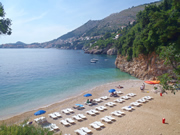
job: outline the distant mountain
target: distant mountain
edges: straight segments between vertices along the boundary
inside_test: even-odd
[[[26,48],[47,48],[58,47],[62,45],[66,46],[67,45],[66,49],[70,48],[71,49],[76,49],[76,48],[76,46],[73,46],[75,42],[75,44],[81,44],[81,41],[87,40],[90,38],[98,38],[102,37],[105,33],[110,32],[115,32],[123,26],[136,19],[136,15],[139,11],[144,10],[146,4],[130,8],[122,11],[118,13],[114,13],[105,18],[101,20],[90,20],[83,25],[72,31],[58,38],[48,42],[40,43],[25,44],[21,42],[20,41],[14,44],[4,44],[0,46],[0,48],[21,48],[19,47]],[[81,49],[83,46],[84,45],[80,45],[77,49]]]

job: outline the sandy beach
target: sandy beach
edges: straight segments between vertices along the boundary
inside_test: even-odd
[[[32,111],[21,114],[5,120],[3,121],[8,124],[20,123],[25,119],[29,119],[29,121],[33,121],[33,124],[35,124],[34,119],[42,116],[46,117],[47,121],[50,123],[55,123],[59,127],[60,131],[54,133],[72,134],[70,135],[77,134],[73,131],[82,127],[88,127],[93,132],[90,134],[99,135],[150,135],[148,134],[155,135],[176,135],[180,134],[180,110],[179,106],[180,102],[180,93],[177,91],[175,95],[168,91],[168,94],[164,94],[161,96],[152,92],[153,88],[153,85],[145,84],[145,91],[141,92],[139,88],[144,81],[140,80],[126,80],[122,81],[105,84],[94,88],[85,92],[80,95],[67,99],[63,101],[44,108],[39,108],[40,109],[47,110],[45,114],[38,116],[34,116],[34,114],[37,110]],[[116,106],[112,107],[106,106],[108,110],[99,113],[95,116],[88,115],[86,112],[87,111],[101,105],[105,106],[105,103],[110,102],[114,102],[114,100],[128,94],[129,93],[134,93],[137,95],[128,100],[122,103],[116,103]],[[102,96],[109,96],[108,89],[115,89],[124,93],[120,95],[120,97],[111,97],[107,100],[103,100],[103,102],[97,104],[92,106],[85,105],[84,102],[89,98],[82,96],[87,93],[91,93],[93,95],[88,99],[94,99],[99,98]],[[121,109],[122,107],[131,105],[129,104],[145,96],[150,96],[154,98],[145,103],[142,103],[142,106],[138,107],[134,107],[134,110],[130,112]],[[73,116],[80,113],[83,114],[88,118],[80,122],[75,119],[75,124],[67,127],[61,124],[60,121]],[[100,121],[106,126],[100,130],[97,130],[88,125],[96,121]],[[101,121],[102,116],[103,117],[109,114],[117,120],[109,124]],[[120,110],[126,113],[123,117],[112,116],[110,113],[116,110]],[[54,112],[59,112],[63,117],[54,120],[47,115]],[[67,108],[70,108],[75,111],[68,116],[60,111]],[[82,110],[73,109],[74,104],[83,104],[86,108]],[[118,90],[115,86],[119,85],[123,86],[124,88]],[[165,124],[162,124],[162,118],[166,118]]]

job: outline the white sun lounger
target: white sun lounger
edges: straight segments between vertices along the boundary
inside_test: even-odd
[[[64,119],[68,122],[72,124],[73,123],[75,123],[75,121],[70,118],[69,118]]]
[[[62,112],[66,114],[70,114],[70,112],[66,109],[62,110]]]
[[[105,116],[105,118],[107,118],[112,121],[113,121],[117,120],[113,117],[111,116]]]
[[[133,107],[131,106],[125,106],[121,108],[124,110],[129,111],[133,110]]]
[[[61,123],[66,126],[72,125],[70,123],[65,120],[61,120],[60,123]]]
[[[92,131],[86,127],[84,127],[80,128],[80,129],[87,133],[91,133]]]
[[[127,100],[131,98],[127,96],[124,96],[120,97]]]
[[[115,111],[110,113],[112,114],[112,115],[120,117],[121,116],[123,115]]]
[[[54,119],[58,118],[58,116],[57,116],[53,113],[49,114],[48,115],[48,116]]]
[[[55,124],[51,123],[53,124],[50,125],[52,129],[57,130],[60,128]]]
[[[98,103],[103,101],[99,98],[98,99],[94,99],[92,100]]]
[[[103,96],[99,98],[102,98],[100,99],[106,100],[110,98],[107,96]]]
[[[124,102],[124,100],[122,99],[117,99],[113,101],[120,103]]]
[[[54,112],[54,115],[58,116],[56,117],[61,117],[61,114],[58,112]]]
[[[99,111],[92,109],[90,111],[96,114],[99,114]]]
[[[148,100],[154,99],[150,96],[145,96],[144,98]]]
[[[131,96],[132,97],[136,96],[136,94],[132,93],[128,93],[127,96]]]
[[[101,127],[103,127],[105,125],[99,121],[98,121],[93,122]]]
[[[137,102],[133,102],[129,104],[135,106],[140,106],[142,104]]]
[[[39,123],[43,123],[42,122],[41,118],[38,118],[34,119],[35,122],[39,124]]]
[[[101,119],[101,120],[108,123],[113,122],[111,120],[105,117],[104,117],[102,118]]]
[[[103,106],[100,106],[102,109],[107,110],[107,107]]]
[[[105,103],[105,105],[112,107],[115,106],[115,103],[111,102],[107,102],[109,103]]]
[[[40,117],[42,123],[47,122],[47,119],[44,117]]]
[[[90,126],[96,129],[100,129],[101,127],[98,125],[94,123],[91,123]]]
[[[120,91],[116,91],[117,94],[122,94],[124,93]]]
[[[70,108],[65,109],[71,113],[73,113],[75,111]]]
[[[103,111],[105,110],[99,106],[100,107],[96,107],[96,110]]]
[[[86,119],[86,116],[82,114],[78,114],[76,115],[83,119]]]
[[[125,113],[119,110],[114,111],[120,114],[125,114]]]
[[[87,135],[87,133],[80,129],[75,130],[74,132],[79,134],[80,135]]]
[[[79,121],[81,121],[83,119],[77,115],[71,117],[73,117],[73,118]]]
[[[90,110],[91,111],[86,111],[86,113],[93,116],[93,115],[97,115],[95,113]]]
[[[144,99],[140,99],[136,101],[142,103],[144,103],[148,101]]]

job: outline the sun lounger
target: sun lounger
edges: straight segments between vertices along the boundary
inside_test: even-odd
[[[65,109],[71,113],[74,113],[74,111],[70,108]]]
[[[99,121],[95,121],[94,123],[101,127],[103,127],[105,125]]]
[[[111,116],[105,116],[105,118],[107,118],[112,121],[113,121],[117,120],[113,117]]]
[[[40,117],[41,121],[41,123],[47,122],[46,118],[44,117]]]
[[[117,94],[122,94],[124,93],[120,91],[116,91]]]
[[[114,111],[120,114],[125,114],[125,113],[119,110]]]
[[[103,97],[99,97],[104,100],[106,100],[110,98],[106,96],[101,96]]]
[[[105,110],[107,110],[107,107],[103,106],[101,106],[99,107]]]
[[[58,116],[57,116],[53,113],[49,114],[48,115],[48,116],[54,119],[58,118]]]
[[[68,122],[72,124],[73,123],[75,123],[75,121],[70,118],[69,118],[64,119]]]
[[[131,96],[132,97],[136,96],[136,94],[132,93],[128,93],[127,96]]]
[[[80,128],[80,129],[87,133],[91,133],[92,131],[86,127],[84,127]]]
[[[136,101],[142,103],[144,103],[148,101],[144,99],[140,99]]]
[[[99,98],[98,99],[94,99],[92,100],[98,103],[103,101]]]
[[[93,116],[94,115],[96,115],[94,112],[90,111],[86,111],[86,113]]]
[[[128,96],[124,96],[120,97],[127,100],[131,98]]]
[[[80,135],[87,135],[87,133],[80,129],[78,129],[74,131],[76,133]]]
[[[126,106],[121,108],[124,110],[129,111],[133,110],[133,107],[131,106]]]
[[[56,117],[61,117],[61,114],[58,112],[54,112],[54,115],[58,116]]]
[[[98,125],[94,123],[91,123],[90,126],[96,129],[100,129],[101,127]]]
[[[105,105],[112,107],[115,106],[115,103],[111,102],[107,102],[109,103],[105,103]]]
[[[79,121],[81,121],[83,119],[77,115],[71,117],[73,117],[73,118]]]
[[[100,107],[96,107],[96,110],[103,111],[105,110],[99,106]]]
[[[70,123],[65,120],[61,120],[60,123],[61,123],[66,126],[72,125]]]
[[[62,112],[66,114],[71,114],[69,113],[71,112],[66,109],[62,110]]]
[[[86,119],[86,116],[82,114],[78,114],[76,115],[83,119]]]
[[[99,111],[92,109],[90,111],[96,114],[99,114]]]
[[[85,102],[85,104],[90,106],[94,104]]]
[[[52,129],[57,130],[60,128],[55,124],[51,123],[53,124],[50,125]]]
[[[112,115],[120,117],[121,116],[123,115],[118,113],[119,112],[113,111],[115,112],[111,112]]]
[[[145,96],[144,98],[148,100],[154,99],[150,96]]]
[[[142,104],[137,102],[133,102],[129,104],[135,106],[140,106]]]
[[[111,120],[105,117],[104,117],[102,118],[101,119],[101,120],[108,123],[113,122]]]
[[[117,99],[113,101],[120,103],[124,102],[124,100],[122,99]]]

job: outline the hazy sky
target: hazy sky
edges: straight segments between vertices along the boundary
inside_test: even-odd
[[[21,41],[25,43],[30,43],[37,42],[41,43],[55,39],[73,30],[87,22],[89,20],[100,20],[108,16],[113,13],[116,13],[133,6],[136,6],[141,4],[153,2],[158,0],[1,0],[1,2],[4,7],[6,14],[5,18],[10,18],[12,21],[11,29],[12,28],[12,35],[0,35],[0,44],[9,43],[14,43],[18,41]]]

